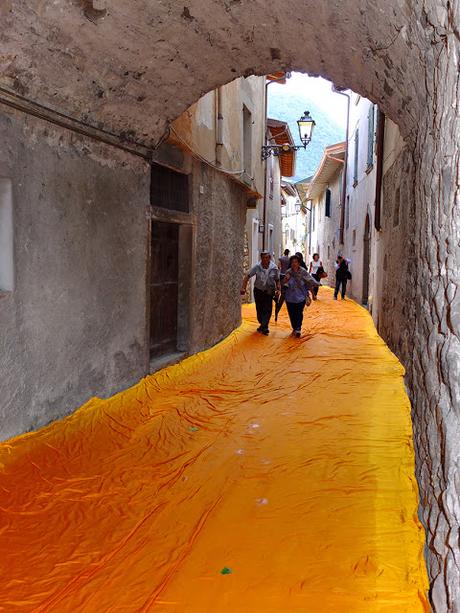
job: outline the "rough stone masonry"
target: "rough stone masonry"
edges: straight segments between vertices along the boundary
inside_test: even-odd
[[[459,537],[460,513],[460,329],[459,268],[460,263],[458,66],[460,15],[459,0],[333,0],[326,2],[303,0],[195,0],[126,3],[121,1],[61,0],[39,2],[4,0],[1,5],[1,88],[23,99],[31,100],[116,135],[126,143],[138,142],[152,148],[163,135],[166,125],[206,92],[241,75],[265,74],[276,69],[302,70],[322,75],[373,100],[399,125],[408,145],[393,174],[405,184],[407,222],[388,241],[388,249],[402,243],[399,253],[403,263],[398,278],[388,273],[383,292],[396,292],[396,299],[380,330],[405,364],[412,402],[417,456],[417,471],[421,494],[421,513],[427,533],[427,559],[432,585],[432,606],[437,612],[460,611],[460,560]],[[33,173],[37,160],[29,160],[26,172]]]

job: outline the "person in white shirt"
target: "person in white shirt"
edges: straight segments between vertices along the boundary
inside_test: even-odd
[[[319,253],[314,253],[309,267],[309,271],[313,278],[320,283],[321,279],[320,274],[324,271],[322,262],[319,258]],[[317,295],[319,290],[319,286],[313,287],[313,300],[317,300]]]

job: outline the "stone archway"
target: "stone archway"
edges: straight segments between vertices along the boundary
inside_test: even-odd
[[[284,67],[320,74],[373,100],[398,124],[408,144],[400,163],[400,172],[407,180],[406,205],[410,213],[403,253],[407,265],[398,280],[389,277],[384,291],[400,293],[400,303],[381,319],[381,331],[405,365],[413,404],[418,477],[422,495],[422,517],[428,533],[428,559],[434,607],[439,611],[453,610],[460,605],[460,554],[457,537],[460,523],[458,455],[459,445],[460,352],[459,279],[459,122],[457,102],[460,10],[457,0],[411,0],[319,2],[291,0],[274,0],[269,7],[261,0],[193,0],[179,4],[170,0],[159,3],[94,2],[90,0],[54,3],[6,0],[0,10],[2,21],[2,94],[26,102],[30,99],[130,143],[150,148],[160,141],[166,126],[202,94],[241,75],[265,74]]]

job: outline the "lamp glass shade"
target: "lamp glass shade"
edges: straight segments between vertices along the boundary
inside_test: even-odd
[[[310,142],[312,135],[313,129],[316,124],[309,112],[310,111],[305,111],[304,115],[297,121],[298,126],[299,130],[300,139],[303,143]]]
[[[295,204],[295,209],[296,213],[299,213],[301,209],[301,203],[297,201]]]

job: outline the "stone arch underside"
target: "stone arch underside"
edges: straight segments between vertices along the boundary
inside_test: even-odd
[[[458,62],[460,15],[459,0],[338,0],[326,2],[307,0],[210,0],[107,2],[105,10],[94,7],[91,0],[22,1],[5,0],[0,7],[2,49],[0,87],[130,140],[153,147],[163,135],[168,124],[205,93],[242,75],[263,74],[285,68],[323,75],[341,86],[346,86],[376,102],[400,128],[409,145],[390,173],[391,177],[405,176],[405,245],[395,247],[404,264],[399,280],[389,276],[384,281],[384,292],[397,297],[388,313],[381,318],[380,330],[406,366],[413,409],[418,478],[421,491],[421,513],[427,532],[427,560],[432,583],[432,602],[437,611],[457,610],[460,606],[460,552],[458,542],[460,519],[460,481],[458,462],[460,443],[460,314],[459,180]]]
[[[282,68],[320,74],[377,102],[408,136],[415,127],[421,104],[418,88],[423,75],[420,59],[426,42],[420,23],[421,10],[396,0],[385,2],[357,2],[353,0],[327,2],[288,0],[271,2],[269,7],[264,0],[194,0],[190,2],[111,2],[102,17],[88,11],[91,0],[39,2],[7,0],[2,6],[2,18],[7,24],[2,33],[3,62],[1,84],[25,96],[83,120],[148,144],[155,143],[162,134],[168,121],[173,120],[205,93],[242,75],[263,75]]]

